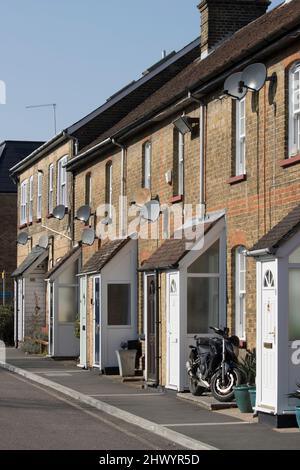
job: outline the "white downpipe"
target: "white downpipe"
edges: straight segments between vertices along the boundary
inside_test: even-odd
[[[200,107],[200,132],[199,134],[200,146],[200,199],[199,204],[200,202],[200,216],[203,220],[205,216],[205,191],[204,187],[205,177],[205,167],[204,163],[205,147],[205,106],[201,102]]]

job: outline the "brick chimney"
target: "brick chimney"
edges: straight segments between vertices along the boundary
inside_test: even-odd
[[[204,58],[222,42],[243,27],[266,13],[267,9],[271,2],[268,0],[202,0],[198,7],[201,14],[201,57]]]

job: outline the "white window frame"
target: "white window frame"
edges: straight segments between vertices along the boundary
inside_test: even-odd
[[[106,171],[106,179],[108,176],[108,181],[107,179],[106,184],[108,188],[108,199],[107,203],[109,208],[108,211],[108,217],[111,218],[112,218],[112,213],[113,193],[113,166],[112,162],[110,162],[106,165],[109,169],[109,171]]]
[[[54,164],[50,164],[49,166],[48,175],[48,213],[51,214],[53,213],[53,199],[54,185],[53,186],[54,179]]]
[[[21,184],[21,189],[20,208],[20,225],[23,225],[27,223],[27,189],[28,181],[26,178]]]
[[[289,157],[292,157],[300,153],[300,63],[296,63],[291,69],[289,75]]]
[[[67,156],[63,156],[58,162],[57,181],[57,204],[59,205],[63,205],[68,208],[67,186],[67,174],[65,166],[67,162]]]
[[[246,338],[246,261],[245,246],[238,246],[235,251],[235,333],[240,339],[245,340]]]
[[[152,156],[152,145],[150,141],[147,141],[144,145],[144,163],[143,161],[144,167],[144,180],[143,184],[144,188],[151,189],[151,178],[152,174],[151,170]]]
[[[42,172],[38,172],[37,177],[37,218],[38,220],[41,219],[42,215],[42,198],[43,180],[43,176]]]
[[[243,99],[236,101],[236,176],[240,176],[246,174],[246,96]]]
[[[184,194],[184,134],[179,131],[178,132],[178,195],[180,196]]]
[[[29,223],[32,223],[33,219],[33,187],[34,177],[32,174],[29,179],[29,212],[28,219]]]
[[[90,172],[85,175],[85,203],[90,206],[92,206],[92,176]]]

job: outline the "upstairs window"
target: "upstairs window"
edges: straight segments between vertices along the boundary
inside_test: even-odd
[[[67,195],[67,174],[65,166],[67,163],[67,156],[64,156],[64,157],[60,159],[58,163],[57,182],[57,204],[59,205],[63,205],[68,208]]]
[[[22,182],[21,187],[21,193],[20,212],[20,224],[22,225],[27,223],[27,184],[28,184],[27,180],[26,180]]]
[[[54,169],[54,165],[52,164],[51,163],[49,167],[48,178],[48,213],[51,214],[53,213],[53,193]]]
[[[86,205],[91,206],[92,204],[92,180],[91,173],[87,173],[85,177],[85,203]]]
[[[34,179],[33,175],[32,175],[29,180],[29,215],[28,217],[29,223],[32,223],[33,219],[33,185]]]
[[[42,215],[42,192],[43,178],[43,174],[40,172],[38,172],[37,181],[37,218],[38,220],[41,219]]]
[[[244,175],[246,172],[245,158],[246,154],[246,97],[241,100],[236,102],[236,176]]]
[[[113,190],[112,183],[113,185],[112,178],[112,162],[108,162],[106,165],[106,181],[105,192],[106,194],[105,201],[109,208],[107,212],[107,216],[111,218],[112,216],[112,212],[113,194]]]
[[[151,142],[147,141],[143,146],[143,187],[149,189],[151,189],[151,163],[152,149]]]
[[[241,338],[241,339],[245,339],[246,325],[246,262],[245,247],[240,246],[235,249],[235,264],[236,268],[235,283],[235,334]]]
[[[292,68],[290,72],[289,83],[289,156],[291,157],[296,155],[300,153],[300,93],[300,62]]]
[[[177,129],[174,129],[173,138],[173,179],[173,192],[174,196],[182,196],[184,193],[184,134]]]

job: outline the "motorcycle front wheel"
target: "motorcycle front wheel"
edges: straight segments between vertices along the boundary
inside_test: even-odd
[[[197,380],[192,377],[189,377],[189,389],[193,396],[199,396],[203,394],[206,389],[203,387],[199,386]]]
[[[233,387],[240,385],[241,381],[241,374],[238,368],[234,368],[229,370],[225,376],[225,380],[222,384],[222,371],[218,370],[213,376],[211,382],[211,392],[215,399],[221,402],[229,402],[233,400],[234,396],[234,392]]]

